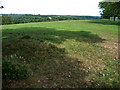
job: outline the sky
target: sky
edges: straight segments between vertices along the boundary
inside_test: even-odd
[[[100,8],[99,10],[98,3],[102,0],[0,0],[0,5],[2,5],[5,7],[2,9],[0,9],[0,14],[32,14],[49,15],[85,15],[96,16],[100,16],[100,12],[99,14]]]

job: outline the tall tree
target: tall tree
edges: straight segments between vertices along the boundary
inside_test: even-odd
[[[115,21],[115,17],[118,17],[119,19],[120,15],[120,1],[118,2],[101,2],[100,1],[99,6],[101,10],[101,14],[103,18],[107,18],[114,17],[114,21]]]

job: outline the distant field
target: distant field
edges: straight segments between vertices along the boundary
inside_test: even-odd
[[[30,72],[30,73],[29,77],[23,80],[17,80],[3,79],[3,87],[20,88],[18,87],[33,88],[51,88],[51,87],[55,88],[59,87],[64,88],[76,88],[99,87],[117,87],[119,86],[118,73],[118,25],[114,24],[114,22],[111,23],[109,22],[93,20],[69,20],[65,21],[44,22],[36,23],[17,24],[7,25],[3,25],[3,31],[2,36],[3,44],[2,42],[3,54],[3,60],[12,56],[25,63],[25,64],[28,68]]]

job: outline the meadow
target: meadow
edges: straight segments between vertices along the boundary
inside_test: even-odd
[[[98,88],[119,87],[119,83],[118,76],[119,76],[118,69],[118,25],[113,22],[109,22],[100,20],[68,20],[64,21],[41,22],[33,23],[15,24],[7,25],[3,25],[2,28],[2,47],[3,57],[2,55],[3,61],[9,58],[10,62],[14,59],[18,61],[16,62],[22,63],[26,66],[28,71],[28,75],[26,78],[22,79],[15,79],[7,77],[8,78],[3,78],[3,87],[6,88],[62,88],[91,88],[95,87]],[[6,67],[3,64],[3,68]]]

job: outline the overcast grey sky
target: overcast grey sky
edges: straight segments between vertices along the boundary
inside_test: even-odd
[[[33,14],[50,15],[87,15],[96,16],[100,16],[99,12],[100,10],[98,6],[98,3],[102,0],[0,0],[2,2],[3,7],[4,5],[4,9],[0,9],[0,13],[5,14]]]

